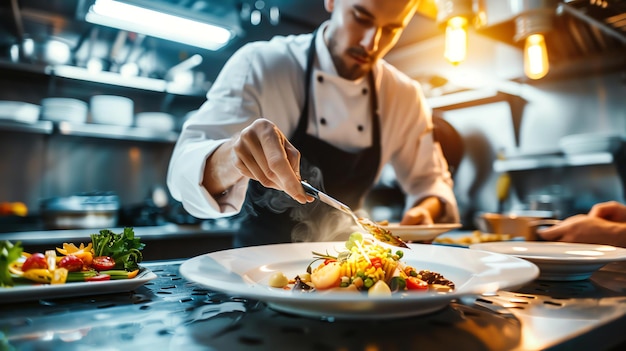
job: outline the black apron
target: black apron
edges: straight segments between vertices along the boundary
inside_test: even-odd
[[[308,51],[305,75],[305,99],[297,127],[289,141],[301,152],[301,178],[354,209],[361,207],[365,196],[374,182],[379,167],[381,147],[380,142],[380,127],[376,91],[372,71],[369,75],[370,99],[372,114],[372,145],[358,152],[346,152],[322,140],[307,134],[310,87],[315,51],[315,32]],[[236,217],[240,226],[235,234],[234,247],[302,241],[313,241],[320,240],[320,231],[337,230],[328,219],[335,219],[337,224],[342,222],[334,216],[341,215],[345,223],[346,215],[319,201],[302,205],[281,191],[263,187],[257,180],[250,180],[245,200],[240,213]]]

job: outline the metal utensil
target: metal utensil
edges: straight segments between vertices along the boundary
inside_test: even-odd
[[[307,194],[323,202],[328,205],[349,215],[360,228],[374,236],[378,240],[389,244],[395,246],[406,248],[408,247],[399,237],[395,236],[388,230],[378,225],[372,220],[360,218],[352,211],[350,207],[314,187],[305,181],[301,181],[302,186]]]

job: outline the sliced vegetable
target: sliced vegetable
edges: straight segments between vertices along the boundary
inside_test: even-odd
[[[85,278],[85,281],[90,282],[107,281],[111,279],[111,276],[107,274],[96,274],[98,275],[90,276]]]
[[[64,243],[62,248],[56,248],[57,252],[62,255],[73,255],[77,257],[82,260],[84,265],[88,266],[91,265],[92,260],[93,256],[92,251],[92,243],[89,243],[86,247],[82,242],[79,247],[72,243]]]
[[[35,282],[42,283],[51,283],[53,275],[51,271],[46,268],[31,268],[31,269],[24,271],[22,277]]]
[[[52,250],[46,250],[45,253],[45,255],[47,266],[50,271],[54,271],[56,268],[56,251]]]
[[[51,284],[63,284],[66,282],[68,274],[68,270],[64,268],[56,268],[52,273],[52,277]]]
[[[137,276],[139,269],[129,272],[125,270],[110,270],[100,271],[99,274],[106,274],[110,276],[112,280],[125,279],[131,279]]]
[[[67,269],[70,272],[78,272],[82,270],[84,265],[83,261],[79,258],[72,254],[62,257],[58,263],[58,267]]]
[[[25,272],[29,271],[33,269],[48,269],[48,264],[45,256],[41,253],[34,253],[27,257],[26,259],[22,265],[21,269]]]
[[[406,285],[407,289],[412,290],[427,290],[428,288],[428,284],[427,282],[415,277],[411,276],[406,278]]]
[[[114,259],[108,256],[98,256],[93,258],[91,265],[92,268],[98,271],[101,271],[110,270],[116,267],[116,263]]]

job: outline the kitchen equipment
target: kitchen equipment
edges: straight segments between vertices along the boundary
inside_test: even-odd
[[[51,97],[42,99],[41,104],[41,119],[58,122],[66,121],[72,123],[81,124],[86,122],[88,113],[88,105],[83,101],[72,98],[67,98]]]
[[[40,209],[44,224],[47,229],[84,229],[91,228],[104,229],[114,227],[117,223],[120,206],[120,202],[118,196],[112,193],[87,193],[75,195],[67,197],[56,197],[42,200],[40,203]]]
[[[142,112],[135,115],[135,124],[137,127],[146,128],[162,131],[172,131],[175,127],[175,121],[174,116],[168,113],[160,112]]]
[[[26,37],[20,44],[14,44],[10,49],[10,54],[12,62],[18,62],[23,61],[35,63],[57,65],[69,63],[72,55],[69,43],[64,39],[51,36],[42,40]]]
[[[623,137],[619,135],[595,133],[586,133],[582,134],[575,134],[562,137],[559,141],[559,148],[567,155],[583,154],[588,153],[609,152],[613,153],[619,149],[623,143]]]
[[[24,102],[12,101],[0,101],[0,120],[6,120],[19,122],[31,124],[35,123],[39,118],[40,113],[41,109],[40,106]]]
[[[368,219],[360,218],[346,205],[312,186],[308,183],[304,181],[301,181],[302,186],[307,194],[314,197],[327,204],[349,215],[359,227],[374,236],[378,240],[394,246],[408,248],[408,246],[398,237],[394,235],[388,230]]]
[[[90,98],[91,118],[93,123],[117,125],[122,126],[133,126],[134,108],[134,102],[129,98],[121,96],[111,95],[95,95]]]

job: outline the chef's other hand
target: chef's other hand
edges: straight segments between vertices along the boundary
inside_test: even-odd
[[[626,222],[626,205],[620,203],[615,201],[610,201],[606,202],[600,203],[594,205],[589,212],[589,216],[601,218],[611,221],[618,222]]]
[[[443,207],[441,201],[436,197],[428,197],[421,201],[415,206],[406,211],[400,223],[400,224],[405,225],[433,224],[436,218],[440,217]]]
[[[575,242],[581,243],[602,244],[626,247],[626,206],[616,202],[611,201],[594,205],[587,215],[576,215],[568,218],[558,225],[536,231],[542,239],[552,241]]]
[[[242,175],[258,181],[265,187],[284,191],[298,202],[303,203],[314,201],[311,197],[306,195],[300,181],[300,153],[288,140],[275,124],[266,119],[257,119],[247,127],[233,140],[232,149],[235,156],[234,165],[240,171]]]

